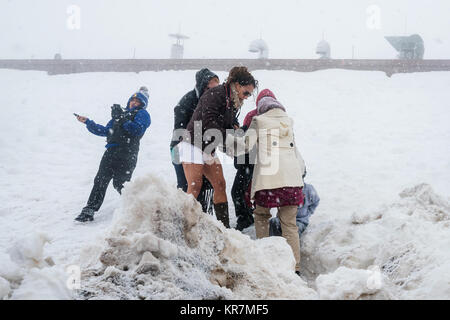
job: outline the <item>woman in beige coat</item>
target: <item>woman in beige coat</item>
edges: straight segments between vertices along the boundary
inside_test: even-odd
[[[292,249],[296,262],[295,271],[299,275],[300,265],[300,248],[296,216],[298,206],[302,204],[304,199],[302,192],[303,182],[302,176],[305,170],[305,164],[296,147],[293,130],[293,121],[287,114],[284,107],[275,99],[273,93],[266,89],[267,96],[258,99],[257,108],[257,114],[253,119],[247,133],[242,137],[228,136],[227,147],[238,155],[245,153],[257,145],[257,156],[252,181],[251,196],[255,201],[256,207],[254,211],[255,221],[255,229],[257,238],[269,237],[269,220],[271,217],[270,208],[278,208],[278,216],[281,222],[282,234]]]

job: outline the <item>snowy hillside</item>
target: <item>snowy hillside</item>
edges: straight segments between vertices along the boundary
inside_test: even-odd
[[[254,228],[243,231],[227,230],[212,217],[202,214],[189,197],[175,188],[175,174],[170,161],[169,145],[173,123],[173,108],[184,93],[193,88],[195,71],[127,73],[98,73],[50,76],[42,72],[0,70],[2,121],[0,135],[0,298],[115,299],[121,298],[138,299],[217,299],[370,299],[377,298],[400,299],[450,299],[450,107],[450,72],[399,74],[389,78],[378,72],[331,70],[309,73],[278,71],[257,71],[253,73],[260,83],[260,89],[270,88],[294,119],[296,139],[307,167],[306,182],[313,184],[322,200],[302,238],[302,265],[307,282],[288,272],[294,262],[286,243],[281,237],[254,241]],[[153,122],[143,139],[133,182],[127,185],[122,199],[110,186],[103,206],[91,224],[76,225],[73,220],[85,204],[104,149],[105,139],[90,134],[73,116],[73,112],[89,117],[99,123],[107,124],[112,103],[124,104],[142,84],[150,90],[149,109]],[[67,266],[81,266],[81,290],[69,290],[66,284],[69,277]],[[231,189],[235,171],[231,159],[223,158],[227,190]],[[254,98],[249,98],[244,105],[240,120],[254,107]],[[230,205],[231,226],[235,224],[234,208]],[[190,212],[184,221],[182,212]],[[223,81],[226,73],[218,73]]]

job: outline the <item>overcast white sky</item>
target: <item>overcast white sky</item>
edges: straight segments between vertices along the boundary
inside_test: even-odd
[[[332,58],[351,58],[353,45],[356,58],[395,58],[396,53],[383,37],[389,35],[406,35],[417,33],[425,40],[425,59],[450,59],[450,0],[333,0],[178,0],[15,0],[0,0],[0,59],[52,58],[57,51],[65,58],[131,58],[136,49],[136,58],[169,58],[172,40],[167,34],[177,32],[180,25],[181,32],[191,37],[185,43],[185,58],[254,58],[254,54],[248,52],[249,43],[261,36],[269,44],[269,58],[316,58],[315,49],[323,34],[331,46]],[[67,9],[74,4],[80,9],[79,16]]]

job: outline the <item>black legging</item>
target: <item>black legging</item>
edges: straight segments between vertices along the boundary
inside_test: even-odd
[[[248,189],[249,186],[252,179],[254,166],[253,164],[242,164],[237,166],[236,164],[237,170],[234,182],[232,188],[231,193],[235,209],[237,219],[242,219],[252,215],[252,210],[247,205],[245,198],[245,193]]]

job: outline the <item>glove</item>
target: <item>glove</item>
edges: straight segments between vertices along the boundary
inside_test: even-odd
[[[225,146],[223,146],[222,149],[223,153],[224,153],[231,158],[235,158],[235,152],[234,154],[235,149]]]
[[[180,159],[179,150],[177,145],[170,149],[171,153],[171,157],[172,163],[177,164],[181,164]]]
[[[111,115],[112,119],[117,120],[118,120],[124,117],[124,113],[120,105],[116,104],[114,104],[111,108]]]

